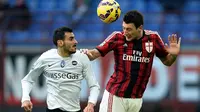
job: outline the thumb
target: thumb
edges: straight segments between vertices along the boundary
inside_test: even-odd
[[[167,43],[165,43],[165,48],[168,49],[169,47]]]
[[[32,111],[33,106],[31,102],[29,105],[30,110],[31,109]]]

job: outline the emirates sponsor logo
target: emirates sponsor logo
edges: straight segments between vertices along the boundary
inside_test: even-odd
[[[150,58],[148,57],[146,57],[142,56],[142,52],[141,51],[133,50],[133,55],[123,54],[123,60],[130,61],[138,62],[145,63],[149,63],[150,62]]]

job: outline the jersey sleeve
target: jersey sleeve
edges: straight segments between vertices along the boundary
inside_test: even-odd
[[[30,100],[30,96],[29,95],[32,89],[34,83],[41,74],[43,70],[42,65],[42,60],[40,57],[33,65],[31,69],[27,75],[21,80],[22,88],[22,97],[21,102],[24,102],[26,100]]]
[[[162,57],[160,58],[167,56],[168,54],[168,53],[165,48],[164,43],[159,34],[156,34],[156,45],[155,43],[156,47],[156,56],[158,57]]]
[[[108,36],[101,44],[96,47],[96,48],[101,54],[101,56],[105,56],[108,52],[113,50],[113,48],[114,50],[117,44],[117,36],[119,32],[114,32]]]
[[[84,56],[84,60],[82,60],[84,64],[83,70],[83,74],[85,78],[87,83],[90,90],[89,96],[88,98],[88,102],[90,102],[94,104],[96,104],[96,102],[97,102],[100,90],[100,87],[97,81],[93,71],[92,68],[91,63],[86,55]]]

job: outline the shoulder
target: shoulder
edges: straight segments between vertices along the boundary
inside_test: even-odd
[[[117,40],[125,38],[124,37],[123,32],[117,31],[112,32],[108,37],[107,35],[107,38],[99,45],[101,46],[108,42],[112,42]]]
[[[152,38],[161,38],[158,32],[156,31],[148,30],[144,30],[146,36],[147,35],[148,35]]]
[[[40,58],[42,58],[42,59],[50,57],[56,54],[57,54],[57,49],[52,49],[48,50],[41,54]]]
[[[89,61],[89,59],[87,55],[83,53],[80,52],[80,50],[76,50],[76,53],[73,54],[73,57],[78,59],[79,60],[84,62],[85,61]]]
[[[123,32],[117,31],[115,31],[111,33],[105,40],[111,40],[109,39],[114,38],[118,36],[119,38],[120,36],[123,37]]]
[[[159,35],[157,31],[148,30],[144,30],[146,36],[147,35]]]

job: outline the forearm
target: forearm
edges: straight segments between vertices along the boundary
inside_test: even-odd
[[[163,64],[167,66],[171,66],[175,61],[177,57],[177,55],[169,54],[163,59],[162,60]]]
[[[89,104],[89,102],[95,105],[96,105],[96,101],[97,102],[100,91],[100,85],[99,87],[98,83],[97,83],[91,87],[90,88],[90,93],[88,101]]]
[[[32,83],[25,80],[23,80],[21,81],[22,87],[22,97],[21,102],[25,102],[23,101],[28,100],[30,101],[30,96],[29,95],[32,89],[33,85]]]
[[[92,49],[88,51],[89,53],[89,55],[88,56],[91,61],[96,59],[97,58],[101,56],[100,52],[96,49]]]

